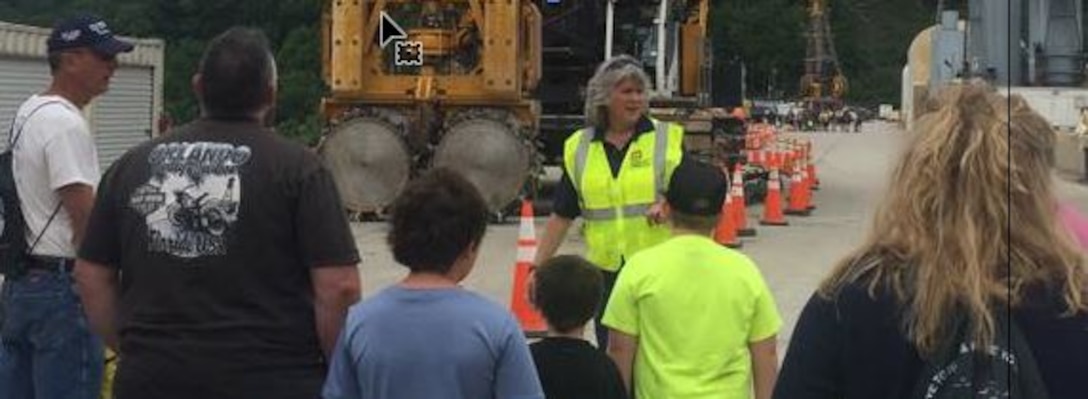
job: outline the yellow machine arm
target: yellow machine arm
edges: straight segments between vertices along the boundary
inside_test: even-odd
[[[529,1],[514,0],[497,2],[482,0],[363,0],[331,2],[326,19],[324,60],[325,79],[333,94],[327,103],[334,105],[340,102],[363,101],[370,103],[401,104],[405,102],[440,100],[445,103],[475,105],[521,102],[540,79],[541,46],[539,10]],[[401,43],[391,43],[383,49],[378,40],[383,11],[400,19],[398,23],[405,27],[407,37],[404,42],[421,44],[423,64],[416,68],[401,68],[390,62]],[[450,67],[452,58],[467,53],[476,55],[475,60]],[[449,15],[457,15],[457,21],[428,25],[428,18],[439,19]]]
[[[701,93],[705,93],[710,89],[709,82],[705,82],[704,67],[709,64],[709,58],[707,42],[709,9],[709,0],[689,0],[687,4],[688,13],[684,22],[681,26],[680,71],[680,95],[685,96],[697,96]]]

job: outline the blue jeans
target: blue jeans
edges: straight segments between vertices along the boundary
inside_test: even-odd
[[[55,271],[31,271],[24,275],[4,281],[0,301],[0,399],[94,399],[98,397],[102,378],[104,348],[99,338],[90,331],[70,273]]]

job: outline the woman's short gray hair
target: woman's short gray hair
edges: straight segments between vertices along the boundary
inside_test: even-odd
[[[608,109],[613,88],[622,81],[633,80],[645,90],[649,90],[651,86],[649,77],[635,58],[628,55],[620,55],[607,59],[599,65],[594,75],[587,84],[584,112],[587,126],[606,128],[608,124]],[[648,97],[646,97],[644,107],[648,107]]]

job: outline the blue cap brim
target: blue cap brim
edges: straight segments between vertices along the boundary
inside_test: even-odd
[[[126,53],[131,52],[134,48],[133,44],[112,38],[97,44],[92,47],[94,50],[107,55],[116,55],[120,53]]]

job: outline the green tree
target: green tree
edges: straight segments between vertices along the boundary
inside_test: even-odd
[[[176,124],[191,120],[197,117],[199,113],[199,108],[195,97],[192,91],[191,78],[195,75],[206,41],[190,38],[180,38],[168,42],[165,56],[164,89],[164,108]]]
[[[936,11],[934,2],[926,0],[829,0],[832,35],[841,67],[849,82],[848,100],[868,104],[898,101],[900,72],[906,61],[906,51],[914,35],[931,23]],[[795,97],[800,93],[799,81],[804,72],[804,60],[807,44],[804,35],[808,25],[807,0],[716,0],[714,5],[711,29],[715,50],[715,59],[722,60],[738,58],[747,66],[747,84],[749,96]],[[774,85],[776,93],[768,93],[768,87]]]
[[[277,114],[280,131],[284,134],[313,145],[320,136],[320,122],[318,105],[325,92],[325,86],[320,74],[320,47],[314,44],[320,41],[316,26],[300,26],[288,33],[276,56],[278,64],[284,72],[280,75]]]
[[[804,42],[802,34],[805,21],[803,7],[789,0],[719,0],[712,11],[711,30],[715,51],[714,56],[717,60],[739,59],[743,61],[747,69],[746,82],[749,96],[765,97],[795,92],[803,68]]]
[[[843,71],[849,82],[848,100],[869,105],[880,103],[898,103],[902,69],[907,61],[907,49],[916,34],[933,23],[936,11],[935,7],[918,0],[832,0],[830,4],[832,29]]]

